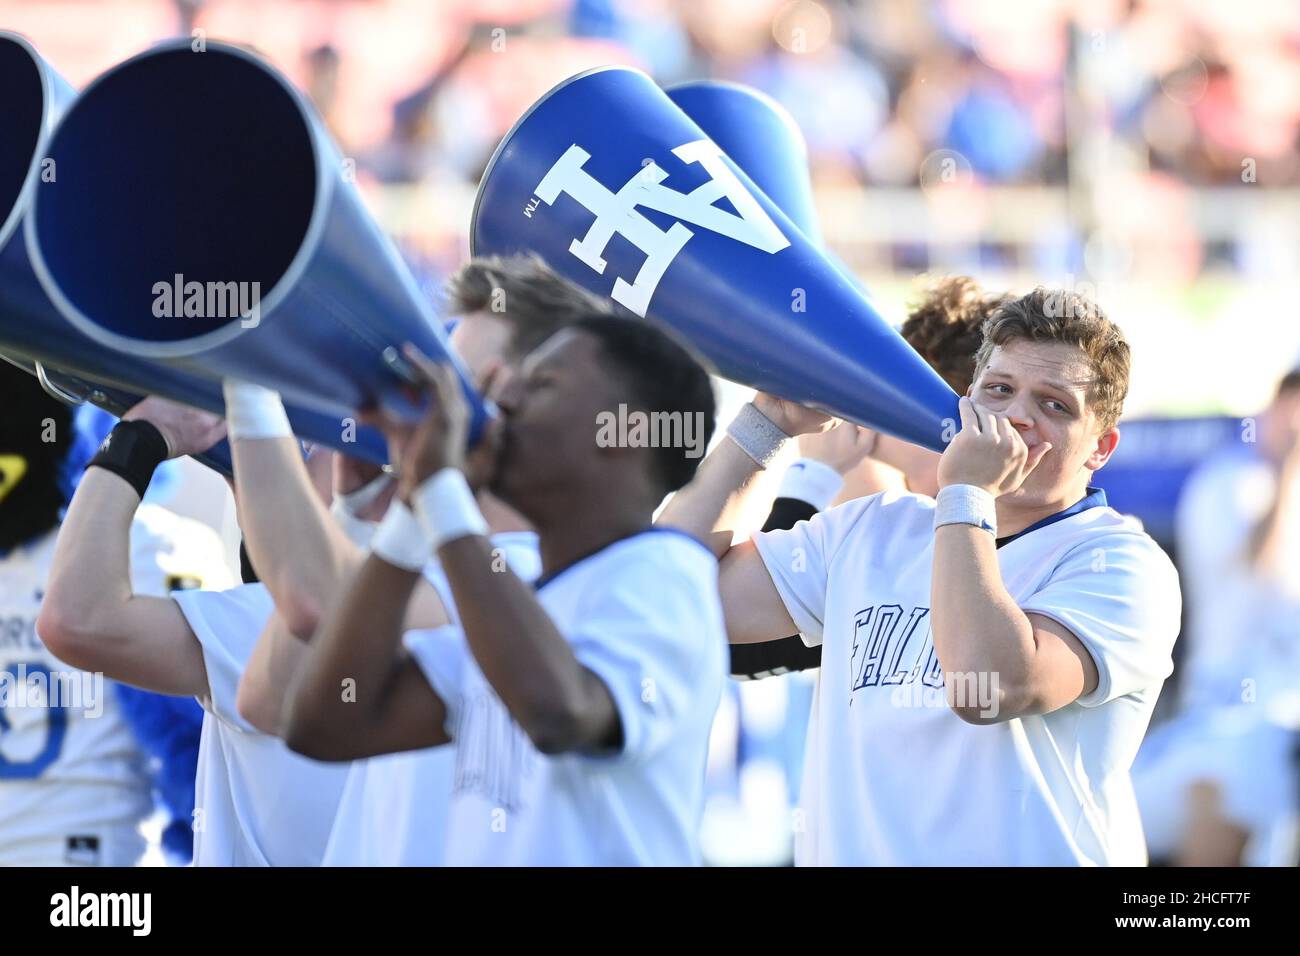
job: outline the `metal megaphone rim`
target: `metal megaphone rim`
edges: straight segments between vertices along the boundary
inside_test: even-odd
[[[316,187],[308,225],[297,251],[271,290],[259,300],[264,322],[296,284],[316,250],[327,223],[329,209],[337,184],[328,160],[334,151],[332,145],[323,139],[313,105],[279,70],[245,47],[229,41],[205,39],[203,51],[194,51],[191,38],[175,38],[161,41],[106,70],[85,87],[69,107],[45,143],[52,146],[58,143],[59,134],[78,114],[105,83],[140,62],[164,54],[187,51],[197,56],[226,55],[243,61],[273,80],[299,111],[316,168]],[[155,341],[124,336],[92,320],[67,298],[51,273],[36,234],[41,192],[36,191],[23,230],[31,266],[50,299],[69,322],[90,338],[117,350],[153,359],[177,358],[218,346],[237,338],[243,330],[237,317],[214,330],[186,339]],[[34,167],[31,178],[34,183],[36,172]]]
[[[40,80],[42,98],[40,127],[28,166],[28,173],[0,229],[0,249],[4,248],[17,230],[19,223],[32,201],[37,184],[38,172],[36,160],[49,142],[56,123],[52,106],[53,98],[52,69],[28,38],[12,30],[0,30],[0,43],[9,42],[21,49],[30,59]]]

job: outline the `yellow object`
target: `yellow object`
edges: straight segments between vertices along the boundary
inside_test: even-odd
[[[0,502],[4,499],[23,478],[27,470],[27,462],[24,456],[9,454],[0,454]]]

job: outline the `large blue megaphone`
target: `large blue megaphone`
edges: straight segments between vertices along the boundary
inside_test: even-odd
[[[218,413],[225,409],[220,387],[211,381],[169,369],[133,355],[115,353],[77,331],[61,316],[35,274],[21,230],[35,194],[58,183],[59,166],[46,151],[54,125],[76,95],[71,87],[43,60],[26,39],[15,33],[0,32],[0,213],[4,216],[0,231],[0,348],[19,365],[39,377],[47,390],[66,401],[89,401],[117,415],[146,394],[157,394]],[[386,442],[374,429],[343,430],[337,417],[290,406],[287,411],[297,434],[380,464],[387,461]],[[196,458],[226,474],[230,474],[230,451],[224,442]]]
[[[816,211],[806,141],[793,116],[774,98],[752,87],[730,81],[700,80],[681,83],[665,89],[669,97],[787,216],[839,271],[864,295],[870,295],[847,265],[824,245]]]
[[[957,396],[775,204],[643,72],[612,66],[577,75],[549,92],[520,119],[495,151],[480,184],[470,233],[474,255],[535,252],[562,274],[633,312],[673,327],[706,356],[725,377],[940,451],[958,428]]]
[[[27,250],[41,285],[64,317],[97,346],[165,365],[179,378],[214,383],[228,375],[262,384],[331,421],[332,438],[317,438],[338,448],[341,424],[358,409],[377,404],[410,411],[402,386],[409,373],[399,349],[408,340],[434,358],[453,358],[442,328],[393,246],[366,212],[345,164],[307,103],[280,74],[239,46],[212,41],[167,41],[114,67],[94,81],[68,109],[46,148],[58,178],[36,191],[26,225]],[[483,427],[485,406],[465,383],[474,411],[473,434]]]
[[[820,246],[822,241],[808,168],[806,141],[795,120],[783,106],[770,96],[751,87],[729,81],[703,80],[680,83],[665,89],[667,95],[710,139],[722,149],[803,233],[813,243]]]

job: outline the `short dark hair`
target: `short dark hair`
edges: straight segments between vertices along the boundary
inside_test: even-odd
[[[462,316],[477,312],[487,313],[508,323],[512,330],[508,350],[510,358],[516,360],[526,355],[556,332],[578,318],[593,314],[613,314],[610,305],[561,276],[535,254],[509,256],[475,257],[468,262],[446,283],[450,314]]]
[[[699,415],[702,423],[701,450],[707,448],[715,429],[716,404],[710,377],[700,359],[674,335],[646,321],[612,315],[592,314],[576,320],[570,327],[597,338],[603,359],[608,362],[612,377],[625,394],[628,406],[645,412],[687,415]],[[700,459],[688,457],[680,447],[651,448],[655,455],[655,466],[665,494],[678,490],[692,480]]]

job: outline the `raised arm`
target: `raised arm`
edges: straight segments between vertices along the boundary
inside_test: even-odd
[[[745,407],[728,431],[701,463],[692,481],[671,498],[656,521],[656,525],[681,529],[704,541],[714,541],[716,553],[722,554],[715,543],[723,539],[711,537],[723,516],[733,514],[757,475],[775,455],[788,436],[820,430],[827,420],[827,415],[760,393]]]
[[[285,710],[286,692],[305,654],[304,642],[313,638],[325,608],[360,568],[373,524],[368,519],[386,508],[392,488],[375,495],[366,480],[375,480],[375,471],[357,461],[335,453],[333,465],[336,497],[363,494],[366,502],[339,519],[325,509],[294,439],[287,434],[288,425],[278,394],[257,386],[227,382],[226,387],[241,525],[250,557],[275,601],[276,611],[258,641],[241,678],[236,704],[242,716],[261,731],[278,735]],[[407,611],[405,627],[438,627],[449,619],[436,590],[419,580]]]
[[[952,523],[936,528],[931,595],[933,646],[945,674],[974,676],[996,681],[996,700],[949,700],[954,712],[970,723],[985,724],[1056,710],[1095,690],[1099,679],[1096,664],[1082,642],[1067,628],[1049,617],[1021,610],[1003,583],[993,534],[973,523]],[[997,497],[1017,489],[1051,447],[1043,442],[1030,451],[1008,418],[975,407],[968,398],[961,398],[962,429],[949,446],[939,464],[940,510],[944,509],[949,488],[956,492],[960,485],[986,493],[989,508]]]
[[[446,706],[402,647],[403,619],[419,578],[423,555],[408,556],[405,567],[371,553],[328,611],[285,696],[282,723],[283,737],[290,748],[314,759],[340,761],[438,745],[449,741],[444,729]],[[391,528],[398,519],[394,511],[385,522]],[[382,530],[377,546],[384,551]]]
[[[460,610],[465,635],[476,662],[508,711],[541,753],[555,754],[573,751],[609,751],[621,745],[621,722],[613,698],[602,680],[580,662],[531,589],[510,572],[493,571],[491,543],[482,534],[469,534],[448,541],[437,551]]]
[[[468,410],[451,370],[410,352],[414,366],[435,399],[414,431],[385,423],[401,464],[399,495],[420,513],[419,521],[404,507],[395,505],[376,536],[375,551],[414,570],[434,548],[453,592],[469,651],[508,711],[542,753],[611,750],[621,744],[621,725],[612,696],[602,680],[582,665],[533,592],[509,570],[495,565],[486,525],[464,476]],[[403,606],[409,592],[397,593],[391,579],[399,572],[384,568],[385,562],[374,557],[365,568],[376,576],[376,587],[389,587],[387,598]],[[391,608],[382,625],[384,646],[378,653],[392,660]],[[368,611],[353,615],[351,598],[349,608],[337,615],[358,628],[371,619]],[[322,680],[321,692],[344,673],[346,667],[335,670]],[[411,553],[402,556],[389,539],[410,541]],[[444,504],[464,520],[446,525],[447,512]],[[333,640],[334,620],[328,627],[333,647],[345,642]]]
[[[720,440],[700,466],[692,482],[675,494],[656,521],[656,525],[679,528],[709,542],[720,559],[719,586],[730,643],[739,644],[776,640],[791,635],[797,630],[755,546],[750,541],[731,546],[731,534],[714,530],[719,516],[743,496],[762,467],[758,459],[771,460],[784,437],[818,430],[826,422],[826,415],[759,393],[752,406],[738,417],[740,441],[729,435]],[[741,448],[742,440],[750,451]]]
[[[110,678],[162,693],[197,696],[206,691],[206,676],[201,649],[177,603],[168,598],[135,595],[130,579],[130,536],[133,517],[152,471],[166,458],[204,450],[220,439],[225,429],[218,418],[155,399],[147,399],[124,416],[129,422],[116,426],[109,442],[112,448],[99,454],[80,481],[60,531],[45,596],[37,623],[37,632],[50,650],[69,665],[106,674]]]
[[[324,606],[343,579],[360,565],[362,553],[336,525],[313,485],[277,393],[255,385],[227,380],[225,390],[241,530],[250,559],[275,601],[277,612],[290,632],[305,639],[315,630]]]
[[[762,531],[786,530],[828,508],[844,488],[845,475],[860,466],[877,441],[875,432],[842,420],[827,431],[800,435],[797,441],[802,457],[786,470]],[[744,680],[756,679],[820,667],[821,646],[808,647],[798,634],[782,638],[731,644],[730,670],[733,677]],[[864,493],[874,493],[875,488],[863,488]],[[737,632],[745,630],[738,623]]]
[[[275,736],[280,735],[286,689],[290,686],[305,655],[305,644],[291,633],[278,613],[272,614],[257,641],[241,675],[236,697],[236,707],[240,715],[259,731]]]

